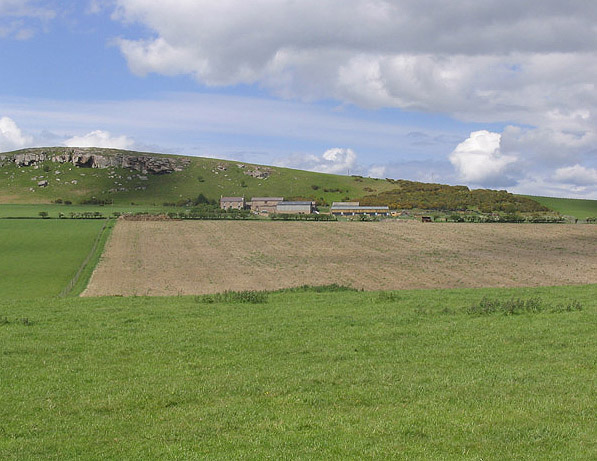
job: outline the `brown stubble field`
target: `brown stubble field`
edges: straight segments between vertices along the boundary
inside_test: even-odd
[[[213,293],[228,290],[272,290],[304,285],[323,285],[335,283],[370,290],[424,289],[433,288],[545,286],[597,283],[597,228],[590,225],[496,224],[430,224],[390,221],[374,223],[348,222],[307,222],[177,221],[143,222],[120,220],[115,228],[100,262],[83,296],[118,295],[176,295]]]

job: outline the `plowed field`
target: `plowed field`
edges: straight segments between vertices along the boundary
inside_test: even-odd
[[[84,296],[115,295],[167,295],[212,293],[227,290],[269,290],[304,285],[343,284],[367,290],[429,288],[528,286],[563,285],[597,283],[597,227],[589,225],[473,224],[428,224],[392,221],[375,223],[340,222],[324,223],[302,222],[246,222],[190,221],[141,222],[119,221]]]

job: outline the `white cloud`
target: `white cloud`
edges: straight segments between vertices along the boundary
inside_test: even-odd
[[[23,134],[21,130],[11,118],[7,117],[2,117],[0,120],[0,151],[8,151],[15,150],[26,147],[29,147],[33,141],[32,137]]]
[[[298,2],[227,0],[181,0],[175,4],[153,0],[116,0],[115,19],[128,23],[141,23],[151,31],[149,35],[123,38],[118,43],[132,71],[140,75],[154,72],[166,75],[189,74],[205,85],[255,84],[285,98],[332,99],[369,108],[389,107],[444,114],[466,121],[506,124],[499,150],[483,154],[461,154],[454,157],[462,177],[488,184],[505,179],[512,185],[513,175],[504,175],[514,163],[523,170],[517,177],[548,166],[552,169],[584,161],[597,147],[597,33],[597,8],[588,0],[487,0],[480,2],[447,2],[443,0],[302,0]]]
[[[384,178],[386,174],[387,168],[386,166],[373,166],[369,168],[367,175],[369,177],[380,178]]]
[[[346,148],[332,148],[324,152],[321,157],[311,154],[295,154],[277,161],[277,165],[279,166],[333,174],[346,174],[357,168],[361,168],[357,164],[357,155],[352,149]]]
[[[593,168],[588,168],[578,164],[571,166],[557,169],[554,176],[555,181],[562,183],[575,185],[578,186],[593,186],[593,188],[597,189],[597,169]]]
[[[451,162],[456,169],[462,181],[478,185],[496,186],[497,185],[511,185],[512,181],[506,174],[508,167],[518,160],[515,156],[507,155],[502,154],[500,148],[501,134],[483,130],[471,133],[469,138],[457,146],[455,150],[451,153],[449,158]]]
[[[134,144],[134,141],[124,136],[113,137],[108,131],[96,130],[81,136],[74,136],[64,142],[64,145],[68,147],[93,147],[104,148],[127,149],[131,148]]]
[[[0,38],[13,38],[19,40],[26,40],[34,36],[39,25],[39,23],[43,24],[55,18],[56,13],[53,9],[38,5],[43,2],[36,0],[0,0]]]

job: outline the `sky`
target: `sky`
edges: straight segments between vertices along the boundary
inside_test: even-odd
[[[94,146],[221,158],[340,174],[355,174],[509,190],[516,193],[597,199],[597,2],[588,0],[171,0],[0,0],[0,152],[35,146]]]

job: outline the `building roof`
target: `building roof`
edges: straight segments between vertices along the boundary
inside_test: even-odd
[[[351,206],[349,207],[360,206],[360,202],[333,202],[332,207]]]
[[[245,200],[244,197],[222,197],[221,196],[220,201],[235,202],[240,202]]]
[[[379,210],[389,210],[389,206],[334,206],[333,204],[332,209],[333,210],[350,211],[354,210],[355,211]]]
[[[310,206],[314,203],[311,201],[281,201],[283,202],[279,202],[278,205],[301,205]]]
[[[254,197],[253,196],[252,201],[282,201],[285,199],[282,197]]]

